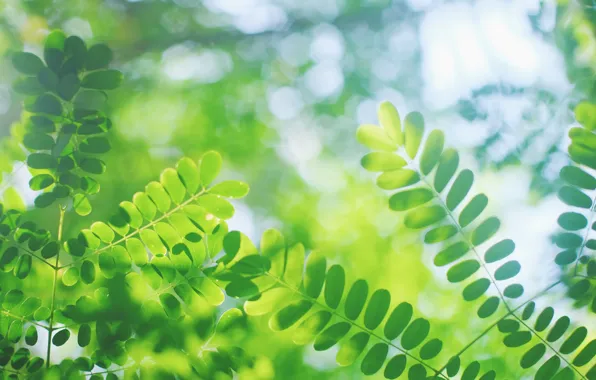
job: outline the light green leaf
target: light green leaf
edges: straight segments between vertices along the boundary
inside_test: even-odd
[[[214,151],[209,151],[202,156],[200,160],[199,167],[200,178],[202,186],[207,187],[216,178],[219,173],[221,169],[222,164],[222,160],[221,156],[218,152]]]
[[[219,195],[230,198],[241,198],[247,195],[249,191],[249,187],[246,183],[239,181],[232,180],[228,180],[219,183],[215,185],[210,189],[209,188],[209,193]]]
[[[407,165],[407,162],[400,156],[396,154],[387,152],[372,152],[365,155],[361,160],[361,165],[367,170],[374,172],[379,172],[395,170],[399,169]]]
[[[398,148],[395,143],[388,135],[385,130],[374,125],[365,124],[360,126],[357,130],[356,135],[358,142],[373,150],[388,151],[394,151]]]
[[[380,104],[378,111],[378,118],[381,125],[387,134],[397,145],[402,146],[404,142],[404,139],[401,126],[401,122],[400,117],[396,109],[390,102],[385,101]]]

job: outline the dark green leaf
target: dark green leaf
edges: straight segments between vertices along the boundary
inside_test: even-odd
[[[111,49],[107,46],[103,44],[97,44],[90,47],[87,53],[86,61],[85,65],[87,70],[94,70],[104,68],[108,66],[112,59],[113,55]]]
[[[373,330],[381,323],[385,316],[389,308],[391,298],[390,294],[387,290],[383,289],[379,289],[373,293],[369,302],[366,309],[364,317],[364,324],[368,329]]]
[[[447,272],[447,277],[448,281],[455,283],[460,282],[466,279],[472,275],[480,268],[480,264],[476,260],[470,259],[472,260],[466,260],[459,263],[450,268]]]
[[[345,285],[345,272],[342,266],[338,265],[333,265],[327,273],[326,277],[324,293],[326,303],[330,308],[335,309],[337,308],[341,300],[343,293]]]
[[[349,323],[345,322],[339,322],[329,327],[322,332],[316,339],[314,343],[314,349],[317,351],[324,351],[330,348],[336,344],[348,333],[351,327]]]
[[[453,149],[448,149],[443,152],[434,179],[434,187],[437,192],[442,192],[445,188],[455,173],[458,167],[459,163],[459,157],[457,152]]]
[[[81,86],[87,88],[101,90],[112,90],[120,86],[122,79],[122,73],[116,70],[102,70],[90,73],[85,76],[81,82]]]
[[[403,211],[411,209],[424,204],[428,202],[433,199],[434,195],[429,189],[423,188],[416,188],[414,189],[406,190],[393,194],[389,200],[389,205],[392,210],[397,211]]]
[[[361,279],[354,282],[347,296],[345,304],[345,314],[348,319],[355,320],[360,314],[366,302],[368,294],[368,285],[366,281]]]
[[[67,329],[63,329],[56,332],[56,334],[52,337],[52,341],[53,345],[57,346],[61,346],[63,345],[67,342],[70,337],[70,331]]]
[[[404,349],[409,350],[413,349],[420,345],[428,335],[430,330],[430,323],[426,320],[422,318],[418,318],[411,323],[406,329],[401,339],[401,344]]]
[[[14,67],[20,72],[27,75],[36,75],[41,69],[44,65],[40,58],[35,55],[35,54],[27,52],[17,52],[12,55],[12,62]]]
[[[379,371],[383,365],[388,353],[388,345],[384,343],[377,343],[371,348],[364,358],[361,364],[361,370],[363,374],[367,375],[372,375]]]
[[[458,175],[447,195],[446,202],[448,209],[452,211],[458,206],[468,193],[472,186],[474,178],[473,172],[468,169],[463,169]]]
[[[409,323],[412,317],[413,313],[413,309],[412,305],[406,302],[404,302],[395,307],[387,321],[384,328],[384,334],[387,339],[392,340],[398,337],[404,330]]]

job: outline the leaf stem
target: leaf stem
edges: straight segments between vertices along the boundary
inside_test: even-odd
[[[107,245],[94,251],[92,254],[98,254],[107,250],[125,241],[138,234],[142,231],[155,225],[164,219],[170,216],[185,206],[193,202],[201,196],[205,194],[208,190],[203,190],[198,193],[192,196],[188,199],[167,212],[163,214],[158,218],[124,236],[118,240]],[[56,269],[62,269],[73,265],[77,262],[82,260],[88,257],[90,255],[84,255],[79,258],[68,264],[62,265]]]
[[[46,364],[46,368],[49,368],[50,364],[51,354],[51,345],[53,329],[53,322],[55,309],[55,305],[57,284],[58,268],[60,253],[60,248],[55,258],[54,273],[51,305],[50,312],[49,326],[48,333],[47,351]],[[60,213],[59,220],[58,228],[57,239],[60,244],[62,243],[62,237],[64,221],[65,212],[66,208],[62,206],[59,206]]]
[[[496,321],[487,328],[480,334],[462,348],[454,357],[460,356],[475,343],[487,334],[496,326],[503,320],[511,315],[515,316],[514,313],[532,301],[540,297],[546,293],[551,289],[558,285],[563,281],[559,280],[538,293],[513,309],[509,311]],[[440,374],[445,370],[449,363],[448,361],[435,375]]]
[[[379,335],[365,327],[360,325],[337,312],[336,310],[331,308],[315,299],[305,294],[298,289],[294,288],[278,277],[268,272],[264,272],[264,274],[272,278],[281,285],[286,288],[315,304],[341,319],[360,330],[361,330],[374,337],[380,341],[396,349],[437,374],[437,370],[420,359],[411,354],[406,350],[396,345],[391,341]],[[446,379],[442,374],[440,376]]]

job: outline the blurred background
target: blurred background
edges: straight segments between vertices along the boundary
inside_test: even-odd
[[[124,85],[110,96],[110,112],[114,125],[111,138],[114,148],[106,158],[108,170],[100,179],[102,190],[95,198],[93,214],[66,222],[66,233],[73,233],[112,214],[120,201],[127,199],[183,155],[196,159],[210,148],[223,153],[226,178],[242,179],[251,185],[251,193],[237,207],[229,228],[241,230],[257,243],[264,229],[277,227],[291,240],[322,249],[331,260],[345,265],[353,278],[367,276],[375,287],[387,287],[395,297],[412,303],[440,329],[435,332],[454,347],[460,347],[484,327],[481,320],[468,320],[471,308],[459,297],[460,288],[446,282],[444,274],[430,264],[433,252],[422,245],[420,235],[403,228],[400,216],[387,208],[387,195],[374,186],[374,177],[358,164],[365,150],[354,137],[360,123],[377,123],[376,109],[381,100],[393,101],[402,116],[416,109],[424,114],[428,128],[439,128],[446,132],[448,145],[459,148],[463,163],[477,174],[476,190],[488,194],[490,211],[500,217],[504,226],[500,234],[517,242],[516,259],[520,261],[527,296],[537,292],[561,275],[553,260],[557,250],[549,238],[557,229],[556,218],[566,208],[555,196],[560,168],[567,163],[567,130],[574,122],[572,108],[582,99],[596,99],[595,75],[596,63],[596,0],[487,0],[483,1],[409,0],[0,0],[0,53],[4,58],[17,49],[41,53],[43,40],[50,30],[58,28],[92,42],[105,42],[115,51],[114,67],[124,72]],[[316,353],[311,348],[295,347],[285,336],[268,333],[265,320],[256,322],[251,348],[270,359],[277,379],[360,378],[357,370],[335,366],[334,352]],[[27,188],[28,170],[16,161],[10,143],[11,125],[21,119],[21,99],[10,88],[17,75],[8,58],[0,60],[0,198],[16,207],[29,207],[36,195]],[[497,358],[503,347],[497,333],[478,343],[478,351],[468,354],[477,360],[493,357],[491,365],[514,378],[525,378],[516,358]],[[582,322],[589,319],[588,311],[574,310],[572,301],[557,300]],[[56,215],[35,210],[51,227]]]

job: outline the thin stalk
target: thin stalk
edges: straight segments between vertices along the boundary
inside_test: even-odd
[[[559,280],[533,296],[515,308],[509,311],[496,321],[487,328],[480,334],[463,347],[454,357],[460,356],[471,347],[478,341],[487,334],[496,326],[502,321],[506,318],[512,315],[517,311],[532,301],[538,298],[546,293],[551,289],[561,283],[561,280]],[[449,363],[448,361],[438,372],[434,375],[439,375],[445,370]]]
[[[58,268],[60,252],[59,249],[55,260],[54,269],[54,273],[50,314],[48,334],[47,351],[46,363],[46,367],[49,368],[50,364],[51,354],[51,344],[53,329],[53,323],[55,307],[56,293],[57,286]],[[57,239],[59,243],[62,243],[62,236],[64,221],[65,211],[65,207],[60,206],[60,212],[58,230]]]
[[[192,196],[172,209],[162,215],[156,219],[117,240],[106,245],[90,254],[93,255],[98,254],[107,250],[119,244],[124,242],[144,230],[150,228],[183,208],[185,206],[193,202],[201,196],[208,192],[205,190],[203,190],[198,193]],[[57,267],[57,269],[62,269],[73,265],[77,262],[82,260],[88,257],[90,255],[85,255],[70,263]]]
[[[379,335],[365,327],[358,324],[337,312],[336,310],[331,308],[315,299],[305,294],[298,289],[294,288],[278,277],[267,272],[263,273],[270,277],[282,286],[288,289],[313,303],[332,314],[360,330],[365,332],[382,342],[394,348],[437,374],[437,370],[420,359],[410,353],[406,350],[396,345],[391,341]],[[445,378],[442,374],[438,375]]]

